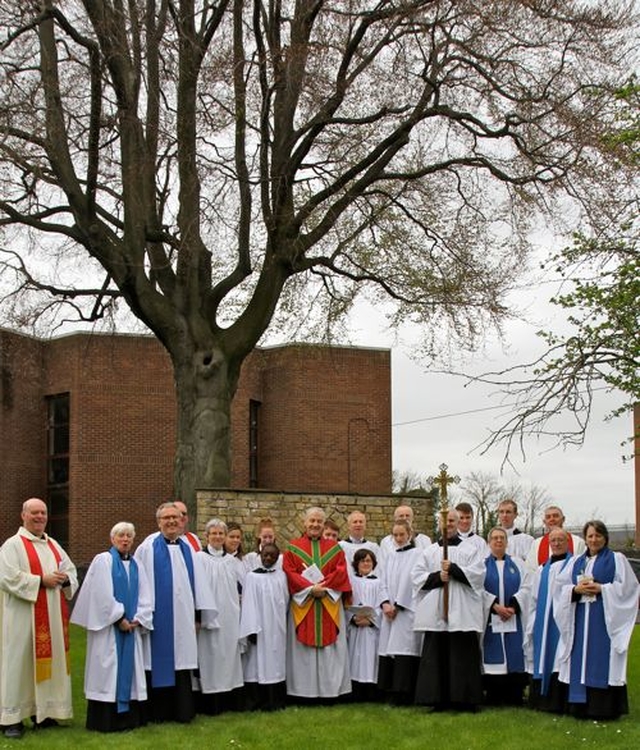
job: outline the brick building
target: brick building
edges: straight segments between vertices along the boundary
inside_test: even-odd
[[[169,356],[153,336],[76,334],[43,341],[0,329],[0,541],[17,530],[22,501],[31,495],[45,498],[50,506],[50,533],[66,545],[75,560],[82,564],[105,546],[109,529],[117,520],[132,520],[140,536],[154,530],[153,512],[158,503],[171,496],[175,439],[175,398]],[[245,361],[232,410],[232,486],[239,488],[255,487],[287,491],[359,493],[390,493],[391,484],[391,426],[390,351],[377,349],[290,345],[257,350]]]

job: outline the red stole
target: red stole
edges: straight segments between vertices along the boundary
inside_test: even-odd
[[[542,537],[538,550],[538,565],[544,565],[548,560],[550,556],[549,532]],[[568,534],[568,550],[573,556],[574,549],[573,538],[572,534]]]
[[[202,550],[202,547],[196,535],[191,532],[187,531],[184,535],[185,540],[190,544],[194,551],[194,552],[198,552]]]
[[[34,645],[36,665],[35,674],[36,684],[52,677],[52,642],[47,597],[47,589],[41,584],[34,607]],[[31,573],[42,578],[43,574],[42,565],[33,541],[21,535],[27,555]],[[70,670],[69,656],[68,611],[67,603],[61,590],[60,591],[61,608],[67,675]],[[58,568],[62,559],[57,548],[49,538],[47,544],[55,559]]]
[[[305,536],[291,541],[283,557],[283,569],[287,576],[290,593],[295,594],[307,588],[312,584],[303,576],[304,569],[315,563],[324,575],[323,587],[346,593],[351,590],[344,553],[339,545],[331,540],[322,539],[312,540]],[[293,599],[290,604],[296,630],[296,638],[305,645],[318,648],[332,644],[337,640],[340,620],[340,600],[334,601],[327,595],[320,599],[310,597],[300,606]]]

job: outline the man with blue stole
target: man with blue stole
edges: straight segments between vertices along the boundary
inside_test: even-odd
[[[286,575],[291,596],[287,645],[287,695],[303,699],[321,699],[334,698],[351,692],[345,618],[342,597],[351,591],[345,555],[339,544],[333,540],[321,538],[326,516],[321,508],[309,508],[304,516],[304,536],[291,541],[283,557],[283,569]]]
[[[628,650],[637,615],[640,586],[627,559],[622,553],[614,552],[608,547],[609,537],[608,530],[602,521],[594,520],[586,523],[583,532],[587,548],[585,553],[571,559],[559,577],[554,603],[558,626],[561,632],[563,648],[559,658],[559,680],[568,685],[568,711],[579,718],[610,720],[628,712],[626,677]]]
[[[152,627],[151,593],[145,571],[140,569],[131,554],[135,533],[133,523],[119,522],[110,531],[111,549],[95,556],[89,567],[74,607],[71,621],[87,629],[87,636],[84,690],[88,702],[86,724],[86,729],[104,732],[128,730],[145,724],[147,691],[144,666],[144,646]]]
[[[521,705],[527,680],[523,648],[524,621],[528,612],[528,603],[530,587],[529,577],[522,561],[507,554],[508,542],[507,532],[497,526],[490,531],[488,539],[490,554],[485,560],[486,573],[484,578],[486,623],[483,641],[483,680],[486,703],[490,705]]]
[[[201,610],[215,610],[212,593],[206,585],[199,557],[182,537],[181,511],[173,502],[159,505],[156,515],[160,532],[148,536],[136,550],[135,559],[147,575],[152,593],[154,626],[149,639],[150,648],[145,659],[149,705],[149,720],[156,722],[173,721],[184,723],[191,721],[196,713],[192,684],[192,672],[198,665],[196,626]]]
[[[528,697],[529,706],[537,710],[556,713],[563,713],[566,707],[566,686],[558,680],[559,665],[558,660],[560,633],[555,619],[553,601],[558,575],[564,570],[571,555],[569,548],[569,533],[558,526],[549,532],[549,543],[551,554],[547,562],[539,566],[533,580],[524,645],[527,672],[531,675]]]

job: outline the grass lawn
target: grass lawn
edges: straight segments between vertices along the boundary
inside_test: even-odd
[[[432,715],[420,708],[399,708],[373,704],[310,708],[292,708],[273,714],[227,714],[216,717],[199,717],[187,726],[171,724],[149,726],[126,734],[106,735],[84,730],[85,706],[82,689],[85,639],[84,630],[72,626],[72,657],[75,718],[70,726],[36,733],[28,729],[22,740],[7,740],[0,736],[0,748],[12,747],[60,749],[149,748],[156,750],[198,747],[234,750],[251,748],[308,750],[315,748],[349,750],[422,747],[451,750],[517,750],[591,747],[632,749],[640,748],[640,627],[636,627],[629,657],[628,683],[631,714],[615,722],[601,723],[538,713],[525,709],[486,709],[476,715],[442,714]]]

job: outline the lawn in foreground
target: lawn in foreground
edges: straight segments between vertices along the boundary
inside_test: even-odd
[[[631,714],[615,722],[591,722],[537,713],[526,709],[485,709],[476,715],[445,713],[433,715],[421,708],[399,708],[373,704],[310,708],[292,708],[273,714],[248,713],[228,714],[216,717],[199,717],[187,726],[172,724],[148,726],[129,733],[110,735],[89,732],[84,729],[85,705],[82,690],[85,642],[85,631],[73,626],[71,634],[75,718],[70,726],[38,732],[28,730],[21,741],[0,739],[0,747],[45,747],[49,750],[75,748],[153,748],[157,750],[194,747],[236,750],[258,749],[301,750],[318,748],[348,750],[425,747],[452,750],[519,750],[584,747],[620,748],[626,750],[640,747],[640,628],[636,627],[630,653],[628,681]]]

